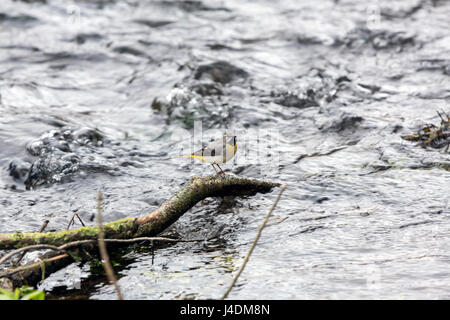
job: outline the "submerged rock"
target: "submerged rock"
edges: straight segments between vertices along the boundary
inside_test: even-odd
[[[381,50],[394,49],[401,52],[406,46],[412,46],[416,44],[416,35],[402,31],[384,30],[375,30],[367,28],[356,28],[348,33],[344,38],[336,41],[336,44],[341,44],[348,48],[357,48],[369,46],[376,50]]]
[[[223,85],[227,84],[237,79],[246,79],[249,75],[246,71],[240,68],[236,67],[225,61],[218,61],[213,63],[199,66],[196,71],[194,75],[194,79],[199,80],[204,78],[208,78],[215,82],[221,83]]]
[[[19,159],[13,159],[9,164],[8,169],[10,176],[18,180],[22,180],[23,181],[27,175],[30,169],[31,165],[30,163]]]
[[[217,84],[211,83],[199,83],[191,86],[190,89],[194,92],[201,95],[202,96],[206,96],[223,95],[223,91],[222,90]]]
[[[75,129],[68,127],[64,127],[58,130],[52,130],[44,134],[39,138],[29,143],[26,148],[30,155],[38,157],[33,163],[27,166],[20,162],[12,162],[10,165],[10,174],[21,179],[25,178],[24,183],[27,189],[31,189],[39,185],[53,183],[62,181],[68,178],[81,169],[92,172],[107,172],[114,169],[115,165],[108,162],[106,158],[97,155],[97,149],[103,146],[105,140],[103,134],[97,130],[92,128],[86,127]]]
[[[289,92],[279,94],[274,100],[275,103],[288,107],[291,107],[300,109],[319,106],[319,104],[316,100],[315,94],[314,90],[310,89],[304,94],[299,94],[299,95]]]
[[[318,128],[322,131],[326,132],[330,131],[331,132],[341,133],[345,131],[355,132],[356,130],[365,119],[360,116],[345,113],[342,113],[338,118],[331,121],[332,122]]]

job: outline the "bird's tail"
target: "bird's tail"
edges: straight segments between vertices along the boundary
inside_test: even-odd
[[[161,158],[158,160],[168,160],[182,158],[189,158],[194,156],[191,155],[183,155],[179,156],[166,158]]]

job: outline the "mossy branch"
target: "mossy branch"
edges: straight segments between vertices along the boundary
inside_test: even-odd
[[[105,239],[111,238],[118,239],[128,239],[138,237],[148,237],[155,236],[167,228],[197,203],[202,200],[209,197],[238,196],[253,195],[257,193],[265,193],[270,191],[274,187],[280,186],[279,184],[270,182],[232,176],[209,176],[205,177],[194,177],[180,190],[167,200],[158,208],[149,214],[136,218],[127,218],[111,222],[104,225],[104,233]],[[100,229],[96,226],[87,226],[77,229],[59,232],[33,233],[23,233],[19,232],[13,233],[0,234],[0,249],[15,249],[26,246],[41,244],[46,244],[56,246],[60,246],[66,243],[81,240],[91,240],[98,239]]]

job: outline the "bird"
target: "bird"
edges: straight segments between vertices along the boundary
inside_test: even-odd
[[[222,137],[214,140],[194,153],[180,156],[172,158],[166,158],[162,160],[165,160],[177,158],[193,158],[205,162],[210,163],[217,174],[222,176],[226,175],[222,169],[219,164],[225,163],[232,159],[236,153],[237,149],[237,136],[233,133],[224,133]],[[215,165],[217,166],[220,171],[216,170]]]

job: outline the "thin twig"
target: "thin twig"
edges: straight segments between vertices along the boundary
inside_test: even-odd
[[[44,231],[44,230],[47,226],[49,222],[49,220],[45,220],[43,224],[40,228],[38,232],[40,233]],[[14,262],[13,263],[14,266],[17,266],[23,258],[25,256],[26,252],[23,252],[21,256]]]
[[[72,225],[74,224],[74,219],[75,215],[76,214],[72,215],[71,219],[70,219],[67,227],[66,230],[69,230]]]
[[[97,199],[98,211],[98,223],[99,227],[98,240],[99,249],[101,257],[103,261],[103,266],[109,281],[111,283],[114,285],[119,300],[123,300],[122,295],[112,268],[104,239],[104,233],[102,219],[102,194],[99,190]]]
[[[269,211],[266,216],[262,224],[259,228],[256,236],[251,247],[250,248],[245,258],[241,267],[233,279],[232,283],[230,285],[224,294],[220,299],[221,300],[222,300],[226,299],[229,294],[243,271],[261,235],[262,231],[267,223],[268,222],[269,218],[276,206],[279,201],[281,196],[285,189],[286,189],[287,185],[285,185],[287,184],[283,185],[274,203]]]
[[[154,242],[152,239],[151,244],[151,251],[152,261],[152,265],[154,265]]]
[[[5,273],[0,273],[0,277],[5,277],[6,278],[11,276],[19,272],[33,269],[36,265],[40,265],[43,263],[49,263],[62,259],[66,258],[70,255],[64,253],[64,254],[45,259],[35,263],[28,265],[20,266]]]
[[[49,220],[45,220],[43,224],[40,228],[38,232],[40,232],[40,233],[44,231],[47,226],[49,222]]]
[[[30,250],[34,250],[51,249],[57,251],[65,252],[65,250],[59,247],[51,245],[43,244],[39,245],[33,245],[21,248],[14,250],[0,258],[0,264],[1,264],[9,259],[13,256],[21,252],[25,252]]]
[[[88,239],[86,240],[80,240],[67,243],[58,247],[44,244],[40,245],[32,245],[20,248],[10,252],[0,258],[0,264],[3,263],[13,256],[21,252],[33,250],[50,249],[52,250],[65,252],[69,248],[78,246],[86,244],[97,243],[99,240]],[[213,240],[216,236],[205,239],[176,239],[164,237],[142,237],[127,239],[104,239],[104,243],[130,243],[144,241],[152,241],[179,242],[199,242]]]
[[[32,245],[20,248],[12,251],[5,255],[0,258],[0,264],[2,264],[13,256],[19,253],[34,250],[50,249],[52,250],[66,252],[66,249],[86,244],[89,244],[98,242],[97,240],[89,239],[84,240],[80,240],[67,243],[58,247],[51,245],[42,244],[38,245]],[[221,226],[220,228],[209,237],[205,239],[177,239],[165,237],[140,237],[128,239],[102,239],[106,243],[130,243],[144,241],[151,241],[151,248],[153,245],[153,241],[172,242],[178,243],[179,242],[196,242],[209,241],[214,239],[218,237],[223,230],[225,226]],[[43,225],[40,230],[43,231],[43,227],[46,228]]]
[[[72,225],[74,225],[75,221],[74,223],[74,218],[77,217],[80,222],[84,228],[85,226],[85,225],[81,218],[76,211],[75,211],[71,218],[67,227],[67,230],[69,230]]]

